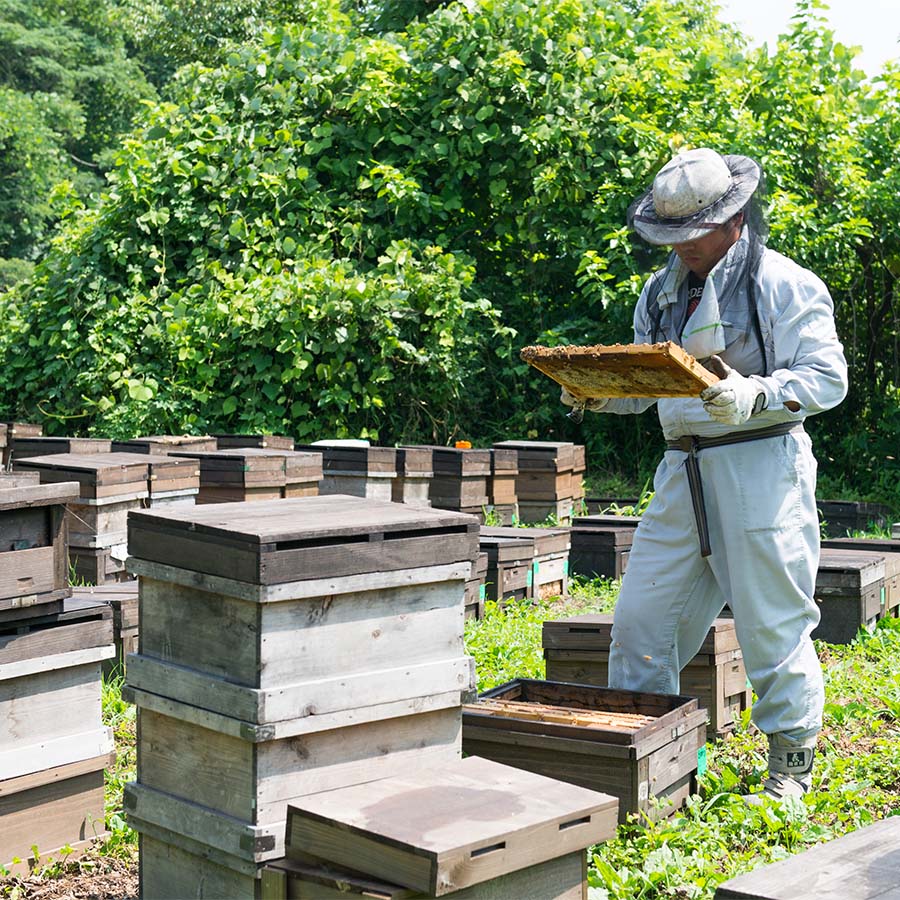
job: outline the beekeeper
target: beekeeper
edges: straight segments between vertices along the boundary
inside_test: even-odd
[[[600,399],[587,403],[589,410],[620,414],[639,413],[656,403],[668,449],[655,474],[653,498],[636,533],[615,613],[609,668],[610,687],[669,694],[679,693],[679,671],[699,650],[709,628],[726,603],[731,607],[747,672],[758,697],[752,713],[755,724],[768,736],[768,775],[763,792],[777,798],[805,793],[810,787],[816,737],[821,727],[824,697],[822,672],[810,636],[820,617],[813,595],[820,550],[815,490],[817,465],[803,424],[806,417],[837,406],[847,393],[847,365],[836,332],[830,293],[817,276],[764,245],[767,231],[760,201],[762,170],[753,159],[703,148],[679,153],[659,171],[651,186],[629,209],[629,224],[646,242],[673,248],[666,266],[648,279],[634,313],[635,343],[674,342],[725,377],[696,398]],[[563,403],[577,404],[564,390]]]

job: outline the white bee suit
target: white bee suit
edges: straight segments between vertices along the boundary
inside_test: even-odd
[[[703,448],[698,455],[712,555],[701,557],[682,449],[668,449],[655,474],[653,498],[636,533],[615,614],[609,670],[610,687],[678,694],[680,669],[698,652],[709,627],[726,602],[732,609],[748,675],[758,696],[752,718],[763,732],[806,743],[821,729],[824,681],[810,636],[820,617],[813,596],[819,556],[819,526],[815,500],[816,463],[807,434],[800,430],[748,442]],[[847,392],[847,366],[834,324],[832,300],[818,277],[770,249],[764,251],[754,283],[758,328],[749,302],[746,232],[709,274],[706,289],[716,300],[725,348],[718,353],[726,364],[757,381],[766,397],[766,408],[741,426],[725,425],[710,418],[699,398],[648,400],[611,399],[601,412],[619,414],[642,412],[655,402],[667,442],[691,435],[709,439],[794,422],[838,405]],[[687,302],[686,268],[674,255],[665,271],[647,281],[634,315],[635,341],[672,340],[680,344]],[[800,405],[796,413],[784,406],[790,400]]]

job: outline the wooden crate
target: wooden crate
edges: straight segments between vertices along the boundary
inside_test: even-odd
[[[886,593],[884,556],[861,551],[824,548],[821,552],[815,588],[815,598],[820,610],[821,618],[811,637],[832,643],[850,643],[862,627],[870,631],[881,616]]]
[[[127,549],[125,544],[110,548],[86,548],[70,547],[68,552],[69,564],[73,569],[75,578],[90,585],[112,584],[132,580],[126,568]]]
[[[716,891],[715,900],[892,900],[900,896],[900,869],[897,864],[897,848],[900,843],[900,818],[892,817],[815,846],[795,855],[755,869],[721,884]]]
[[[248,448],[215,451],[173,450],[171,455],[194,460],[200,467],[200,485],[196,503],[201,504],[272,500],[281,498],[286,481],[284,457],[277,451]]]
[[[336,729],[317,724],[308,717],[282,723],[277,731],[144,691],[126,690],[125,696],[138,706],[138,781],[126,788],[125,807],[129,815],[182,835],[249,864],[283,856],[287,805],[308,795],[427,768],[451,765],[460,758],[461,724],[459,691],[452,697],[422,696],[401,715],[373,715],[366,709],[356,710],[356,720]]]
[[[640,813],[654,819],[673,813],[696,788],[696,776],[705,769],[706,711],[699,709],[696,698],[647,694],[599,687],[521,679],[482,693],[479,703],[463,707],[463,752],[485,758],[613,795],[619,799],[619,822],[624,822],[629,813]],[[503,716],[484,712],[482,701],[513,701],[536,709],[534,715],[528,712]],[[613,715],[610,725],[578,725],[578,711],[599,711]],[[562,721],[541,721],[536,706],[565,707]],[[652,804],[650,796],[669,801],[669,806]],[[637,716],[634,725],[617,720]]]
[[[430,488],[433,475],[433,452],[431,447],[399,447],[397,451],[397,475],[392,484],[392,501],[420,507],[427,507],[431,505],[430,496]]]
[[[493,506],[508,506],[517,504],[516,482],[519,472],[517,450],[509,448],[495,448],[490,449],[491,465],[489,487],[489,503]]]
[[[79,490],[73,482],[48,485],[30,485],[0,490],[0,619],[6,620],[27,617],[32,607],[60,601],[69,594],[66,558],[66,529],[64,504],[76,498]]]
[[[517,528],[513,527],[492,527],[482,526],[480,533],[482,537],[498,537],[527,542],[532,548],[532,597],[543,599],[555,596],[568,596],[568,582],[570,533],[568,529]]]
[[[719,617],[714,622],[696,656],[685,664],[680,673],[682,695],[698,698],[700,708],[708,711],[707,739],[715,740],[733,731],[742,713],[752,705],[752,690],[749,686],[733,619]],[[549,681],[579,683],[606,687],[608,683],[608,664],[613,618],[612,614],[587,614],[561,620],[545,622],[543,626],[543,645],[546,664],[546,676]]]
[[[572,573],[592,577],[621,578],[627,569],[628,559],[634,537],[635,527],[632,523],[608,524],[596,520],[616,517],[578,517],[573,520],[571,534],[570,569]]]
[[[101,723],[101,662],[113,655],[111,612],[95,603],[85,605],[70,600],[62,613],[18,623],[16,628],[7,624],[0,636],[0,779],[11,779],[106,754],[112,750],[111,731]]]
[[[873,526],[886,528],[890,521],[891,509],[885,505],[862,501],[817,500],[817,507],[825,534],[829,537],[844,537],[851,531],[865,531]]]
[[[900,612],[900,539],[846,538],[823,540],[822,548],[832,550],[856,550],[877,555],[883,555],[885,566],[885,591],[882,603],[882,615],[897,617]]]
[[[533,578],[534,544],[525,541],[485,534],[480,537],[480,551],[487,554],[488,560],[485,578],[486,598],[500,603],[510,599],[520,600],[531,599],[533,595]]]
[[[105,829],[104,790],[104,770],[113,764],[115,754],[107,753],[79,761],[11,778],[0,780],[0,862],[13,874],[23,874],[35,864],[32,848],[36,846],[43,861],[66,848],[80,852],[108,835]]]
[[[88,455],[96,453],[109,452],[111,448],[111,441],[103,439],[35,436],[14,436],[11,442],[11,458],[14,464],[25,458],[37,457],[54,454],[67,454]]]
[[[423,900],[433,895],[414,891],[407,888],[312,861],[304,863],[283,859],[268,864],[262,871],[263,897],[305,900],[347,900],[376,897],[382,900]],[[457,900],[585,900],[587,889],[586,854],[581,850],[538,863],[445,895]]]
[[[615,834],[616,802],[612,797],[470,756],[455,764],[313,795],[291,805],[288,814],[286,856],[315,857],[330,865],[348,868],[434,896],[443,896],[576,851],[611,838]]]
[[[30,457],[16,462],[16,469],[22,471],[38,471],[44,485],[59,482],[78,482],[80,495],[73,502],[84,505],[92,501],[114,498],[114,502],[147,498],[148,494],[148,483],[149,471],[146,461],[135,455],[109,454],[102,451],[90,454],[61,452],[51,455]]]
[[[217,442],[217,449],[230,449],[255,448],[285,450],[295,450],[295,444],[294,439],[288,436],[267,434],[218,434],[214,436]]]

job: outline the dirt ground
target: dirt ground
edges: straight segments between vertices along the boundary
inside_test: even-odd
[[[129,860],[87,854],[78,860],[70,861],[61,873],[47,872],[42,875],[32,874],[27,877],[9,877],[0,882],[0,897],[16,900],[138,900],[138,869],[137,856]]]

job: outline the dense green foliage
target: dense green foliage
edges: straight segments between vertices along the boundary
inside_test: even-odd
[[[139,112],[141,100],[155,95],[137,64],[126,56],[122,37],[115,26],[111,0],[0,0],[0,229],[0,289],[28,272],[21,261],[30,261],[40,254],[60,209],[54,201],[56,185],[69,181],[82,197],[99,188],[113,148]]]
[[[739,35],[717,22],[711,4],[670,0],[632,2],[513,0],[398,5],[318,0],[304,6],[304,22],[277,27],[234,49],[217,68],[187,67],[168,89],[173,102],[148,110],[143,129],[124,144],[105,199],[98,207],[74,211],[32,280],[2,302],[0,393],[12,413],[46,417],[48,430],[109,432],[260,427],[301,435],[332,434],[443,441],[459,431],[479,441],[497,435],[584,438],[592,445],[592,464],[645,473],[660,452],[656,417],[591,417],[582,432],[563,419],[552,383],[525,370],[514,352],[521,344],[628,340],[632,309],[643,277],[660,258],[626,234],[624,209],[673,150],[686,144],[747,152],[765,163],[772,193],[772,245],[816,271],[831,286],[852,367],[852,395],[841,411],[811,421],[815,439],[850,488],[886,497],[897,490],[896,446],[900,435],[896,218],[900,72],[872,85],[851,67],[851,56],[815,18],[814,0],[801,1],[799,16],[773,56],[745,49]],[[146,13],[173,23],[209,15],[207,3],[159,0]],[[194,44],[211,30],[199,27],[158,52],[221,61],[224,31],[206,56]],[[235,0],[245,24],[278,4]]]

